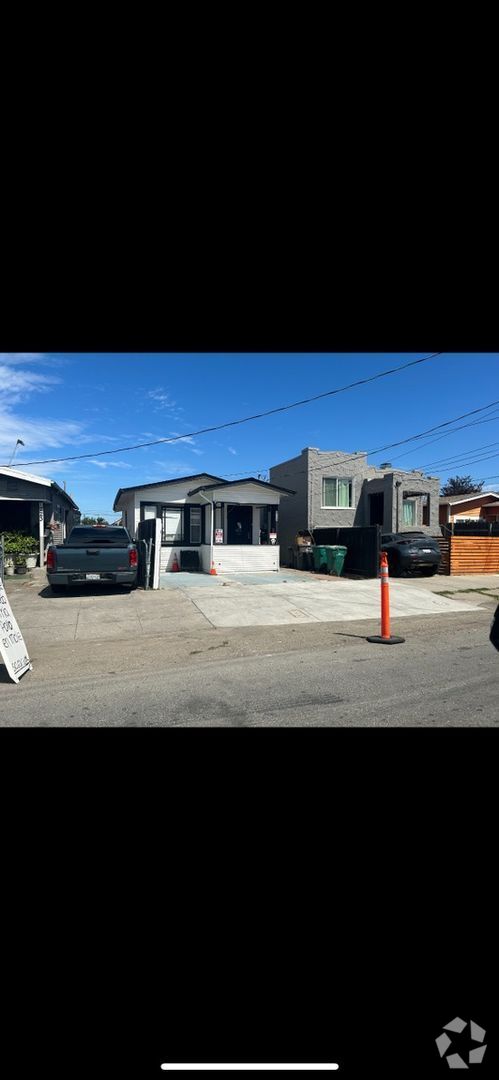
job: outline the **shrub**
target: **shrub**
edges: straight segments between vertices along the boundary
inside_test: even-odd
[[[21,532],[8,532],[4,534],[4,552],[6,556],[26,555],[38,551],[39,544],[37,540],[31,536],[25,534]]]

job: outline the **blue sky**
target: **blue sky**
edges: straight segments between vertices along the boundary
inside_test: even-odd
[[[499,398],[499,354],[444,354],[421,365],[339,395],[226,430],[187,438],[177,443],[118,453],[118,448],[156,438],[167,438],[240,418],[330,390],[425,355],[424,351],[410,354],[178,354],[0,354],[0,464],[7,464],[18,437],[26,444],[16,454],[14,465],[65,483],[83,513],[113,518],[112,506],[118,488],[204,471],[232,478],[266,472],[270,466],[295,455],[306,445],[326,450],[365,451],[405,438]],[[499,487],[499,410],[499,406],[468,420],[481,422],[440,438],[446,429],[415,443],[370,456],[370,464],[391,461],[396,468],[419,468],[444,480],[458,472],[486,478],[485,489]],[[42,465],[28,465],[32,460],[104,451],[114,451],[104,457]]]

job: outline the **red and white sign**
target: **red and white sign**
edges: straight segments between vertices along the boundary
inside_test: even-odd
[[[215,529],[215,543],[223,544],[223,529]]]
[[[271,544],[276,544],[277,542],[277,533],[275,532],[270,532],[269,535],[269,539]]]

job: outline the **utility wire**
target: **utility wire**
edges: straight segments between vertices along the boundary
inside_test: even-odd
[[[459,420],[478,413],[483,412],[487,409],[499,404],[499,399],[487,405],[467,412],[415,435],[406,438],[390,444],[387,444],[380,448],[372,449],[362,452],[363,456],[376,454],[424,437],[426,435],[457,422]],[[342,465],[354,460],[358,460],[360,453],[356,453],[349,457],[339,456],[328,463],[332,466],[337,463]],[[324,466],[321,465],[317,466],[312,466],[309,470],[303,469],[287,473],[282,473],[281,476],[295,476],[301,473],[319,471],[323,470]],[[411,471],[423,471],[423,469],[417,470],[415,469]],[[378,468],[378,466],[373,466],[373,468]]]
[[[362,385],[366,385],[379,379],[399,372],[428,361],[443,354],[437,352],[432,354],[379,373],[373,376],[358,380],[345,386],[329,391],[283,406],[268,410],[237,420],[204,428],[179,436],[154,440],[112,450],[48,459],[42,459],[21,463],[25,466],[32,465],[54,463],[92,458],[115,454],[160,444],[172,443],[203,434],[217,431],[249,422],[305,405],[321,399],[342,393]]]

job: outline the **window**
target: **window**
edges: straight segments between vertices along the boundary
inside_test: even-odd
[[[161,540],[164,545],[172,545],[199,546],[203,541],[203,521],[204,517],[203,508],[198,505],[188,505],[163,505],[161,509],[162,534]]]
[[[416,503],[414,499],[403,499],[403,522],[404,526],[412,525],[416,525]]]
[[[197,545],[201,544],[202,536],[201,532],[202,528],[201,513],[201,507],[190,507],[190,544]]]
[[[164,507],[162,509],[162,542],[168,544],[178,543],[183,541],[183,508],[176,509]]]
[[[322,481],[322,508],[351,508],[353,505],[353,480],[350,478],[334,478],[324,477]]]

